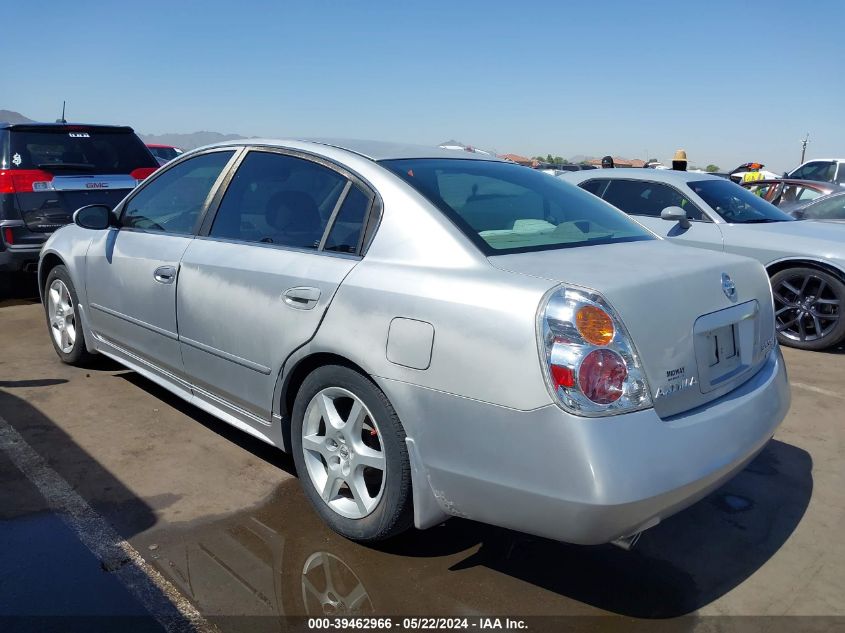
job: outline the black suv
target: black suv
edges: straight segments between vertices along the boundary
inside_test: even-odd
[[[73,212],[80,207],[91,204],[104,204],[114,207],[132,188],[158,168],[158,162],[130,127],[80,124],[52,123],[9,124],[0,122],[0,289],[9,283],[10,273],[36,270],[41,246],[51,232],[71,222]]]

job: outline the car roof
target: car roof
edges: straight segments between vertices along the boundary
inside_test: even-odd
[[[128,132],[134,132],[133,128],[128,126],[118,125],[79,123],[56,123],[40,122],[12,123],[0,121],[0,129],[5,129],[29,131],[33,131],[51,129],[65,129],[76,128],[110,130],[118,130]]]
[[[637,168],[602,168],[604,169],[569,172],[561,177],[568,180],[576,180],[580,182],[592,179],[604,178],[617,179],[646,180],[656,182],[662,182],[674,184],[705,180],[725,181],[723,177],[711,175],[707,173]]]
[[[324,147],[330,147],[344,150],[375,161],[398,159],[429,158],[443,158],[477,160],[505,162],[494,156],[456,150],[445,149],[435,146],[353,139],[313,138],[291,139],[259,139],[251,138],[223,142],[209,147],[252,145],[278,147],[290,147],[292,143],[298,148],[305,146],[319,154]]]

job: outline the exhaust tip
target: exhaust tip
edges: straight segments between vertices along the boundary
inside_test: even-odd
[[[642,533],[642,530],[631,535],[625,536],[611,541],[611,544],[616,546],[626,551],[629,551],[633,549],[637,543]]]

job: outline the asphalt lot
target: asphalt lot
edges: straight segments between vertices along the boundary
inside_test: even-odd
[[[269,631],[278,616],[338,614],[493,615],[617,615],[638,618],[663,618],[682,615],[845,616],[845,390],[845,347],[825,354],[784,350],[793,387],[792,411],[772,442],[748,468],[710,497],[645,533],[631,553],[611,546],[576,547],[457,519],[373,548],[347,542],[322,525],[299,490],[290,458],[181,401],[140,376],[106,360],[87,370],[60,364],[50,344],[40,304],[24,288],[18,298],[0,302],[0,421],[8,423],[7,451],[0,451],[0,615],[143,615],[148,607],[129,591],[119,569],[138,566],[132,557],[108,559],[112,550],[81,541],[54,503],[87,504],[107,527],[100,540],[124,539],[145,565],[188,600],[185,609],[214,621],[220,630],[244,628],[237,620],[214,620],[218,616],[262,615]],[[69,486],[52,497],[33,478],[37,472],[56,473]],[[24,474],[13,451],[30,447],[44,468]]]

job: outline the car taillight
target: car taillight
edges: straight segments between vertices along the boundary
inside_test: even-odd
[[[138,184],[152,174],[158,168],[152,167],[143,167],[141,168],[137,168],[130,172],[130,176],[136,180]]]
[[[14,230],[10,227],[5,227],[3,233],[4,240],[7,245],[14,245]]]
[[[13,193],[49,190],[53,190],[53,175],[47,172],[39,170],[0,170],[0,193]]]
[[[646,378],[635,347],[621,321],[605,299],[596,291],[568,286],[561,286],[547,293],[538,313],[538,342],[547,385],[555,401],[568,412],[589,417],[611,415],[651,407],[652,403]]]

